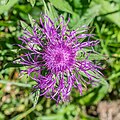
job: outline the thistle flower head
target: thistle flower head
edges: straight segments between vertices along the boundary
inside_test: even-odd
[[[55,25],[54,21],[51,20],[48,16],[44,16],[44,23],[41,18],[40,21],[40,25],[34,25],[32,32],[31,34],[28,30],[24,30],[24,35],[18,39],[22,41],[22,45],[19,45],[21,48],[26,50],[29,51],[20,56],[20,63],[24,65],[28,66],[28,68],[22,72],[25,72],[33,79],[37,82],[37,84],[34,88],[40,89],[40,96],[44,95],[53,99],[57,101],[57,102],[61,101],[65,101],[68,100],[72,89],[72,87],[77,88],[79,91],[81,95],[82,93],[83,87],[82,83],[91,84],[95,85],[95,82],[99,81],[101,74],[99,70],[97,70],[102,68],[98,66],[93,63],[93,61],[88,59],[89,58],[89,54],[88,53],[85,49],[97,45],[99,41],[98,40],[92,41],[91,42],[90,37],[92,37],[92,34],[86,34],[87,30],[85,26],[81,27],[85,30],[79,30],[79,28],[75,30],[72,30],[68,29],[68,23],[64,23],[64,17],[60,17],[61,21],[59,25]],[[82,56],[79,60],[79,52],[83,53],[84,58]],[[87,40],[84,42],[80,42],[85,39]]]

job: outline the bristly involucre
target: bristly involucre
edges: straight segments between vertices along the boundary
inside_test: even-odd
[[[99,70],[97,69],[101,69],[101,67],[97,65],[95,65],[93,61],[88,59],[90,54],[91,53],[88,54],[85,49],[97,45],[100,41],[96,40],[91,41],[90,39],[94,35],[90,34],[87,34],[87,27],[83,26],[81,32],[79,29],[73,30],[68,29],[68,24],[69,20],[66,24],[64,21],[64,17],[60,16],[61,21],[59,25],[56,26],[54,22],[48,16],[44,15],[44,23],[41,18],[40,21],[40,25],[35,24],[33,28],[32,33],[26,30],[24,30],[24,35],[18,39],[22,41],[22,45],[18,44],[21,48],[26,50],[26,52],[20,56],[20,60],[19,62],[23,65],[28,66],[27,69],[22,71],[22,72],[26,73],[33,79],[37,82],[37,84],[34,88],[40,90],[40,94],[53,99],[57,102],[69,100],[70,92],[71,94],[72,87],[77,88],[79,91],[81,95],[82,93],[83,87],[83,83],[87,84],[91,84],[93,85],[100,80],[101,74]],[[84,57],[81,59],[79,59],[78,53],[82,52]],[[85,38],[85,42],[80,42],[84,40]]]

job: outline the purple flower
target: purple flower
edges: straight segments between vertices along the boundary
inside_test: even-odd
[[[93,61],[89,59],[90,54],[90,50],[86,52],[86,48],[89,48],[98,44],[99,42],[98,40],[94,41],[90,41],[90,37],[94,36],[91,34],[87,34],[87,27],[83,26],[81,32],[79,29],[73,30],[68,29],[68,24],[69,20],[66,24],[64,21],[64,19],[61,15],[60,19],[62,19],[59,25],[55,25],[54,21],[51,20],[48,16],[44,16],[44,21],[43,23],[41,18],[40,21],[40,25],[35,24],[33,28],[32,33],[26,30],[24,30],[24,36],[23,36],[18,39],[22,41],[22,45],[19,45],[21,48],[26,50],[26,52],[20,56],[20,61],[19,61],[22,65],[29,66],[26,68],[28,69],[21,71],[26,73],[33,79],[37,82],[37,85],[33,88],[40,89],[40,96],[44,95],[53,99],[58,102],[68,100],[72,89],[72,87],[77,88],[79,91],[81,95],[82,93],[83,87],[83,83],[87,84],[91,84],[93,85],[97,82],[98,82],[101,76],[101,74],[99,70],[97,70],[102,68],[97,65],[95,65]],[[82,56],[78,56],[80,51],[84,55]],[[85,42],[80,42],[84,40],[85,38]]]

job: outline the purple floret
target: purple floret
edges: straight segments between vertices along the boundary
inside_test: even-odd
[[[22,71],[23,72],[28,74],[31,78],[37,82],[37,86],[33,87],[40,90],[40,96],[45,95],[43,96],[49,97],[55,100],[57,103],[61,101],[65,101],[69,100],[70,94],[73,86],[79,90],[80,94],[82,94],[83,88],[83,82],[87,84],[91,84],[93,85],[97,82],[98,82],[101,77],[101,72],[97,69],[101,69],[101,67],[97,65],[95,65],[92,61],[88,59],[90,57],[84,57],[84,59],[77,59],[79,58],[78,53],[80,51],[86,54],[85,48],[89,48],[93,46],[96,46],[99,42],[98,40],[92,41],[89,40],[93,35],[91,34],[86,34],[87,30],[85,27],[85,30],[79,31],[79,27],[77,30],[69,30],[68,27],[68,23],[65,23],[63,17],[60,17],[62,20],[59,25],[56,26],[52,20],[47,16],[44,16],[44,21],[43,23],[41,18],[40,21],[40,26],[36,25],[34,25],[32,33],[26,30],[24,30],[24,35],[18,39],[22,41],[22,45],[19,45],[21,48],[26,50],[26,52],[20,56],[20,60],[19,62],[23,65],[28,66],[27,69]],[[79,41],[84,39],[88,39],[88,40],[88,41],[83,42]]]

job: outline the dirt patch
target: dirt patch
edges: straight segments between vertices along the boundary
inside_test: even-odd
[[[118,101],[110,101],[112,102],[103,101],[98,104],[97,112],[99,113],[99,119],[102,120],[120,120],[120,100],[116,100]]]

